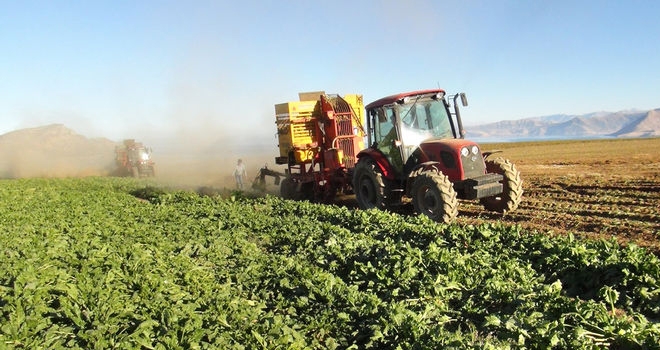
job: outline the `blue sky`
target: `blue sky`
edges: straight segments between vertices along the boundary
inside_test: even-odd
[[[283,0],[205,1],[0,1],[0,133],[59,122],[89,137],[104,136],[114,140],[137,137],[146,132],[163,138],[177,134],[210,139],[221,136],[271,137],[275,133],[273,104],[296,100],[298,92],[324,90],[329,93],[362,93],[366,103],[393,93],[441,86],[449,92],[466,92],[471,105],[462,111],[466,125],[555,114],[574,114],[632,109],[660,108],[660,1],[505,1],[446,1],[442,0],[380,1],[287,1]]]

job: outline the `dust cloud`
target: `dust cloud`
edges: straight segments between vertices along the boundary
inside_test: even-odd
[[[60,124],[54,124],[46,126],[19,130],[0,135],[0,178],[54,177],[100,176],[111,172],[113,164],[115,144],[110,140],[101,138],[89,139],[76,133]]]
[[[248,184],[256,176],[260,168],[267,164],[270,168],[274,168],[274,159],[279,153],[275,136],[275,127],[274,122],[268,124],[270,134],[259,134],[254,131],[260,129],[250,126],[229,128],[219,122],[197,118],[194,124],[181,121],[169,124],[170,132],[161,130],[157,133],[152,130],[135,131],[135,139],[142,142],[153,150],[152,156],[155,163],[156,181],[166,186],[193,189],[201,187],[209,187],[217,189],[232,189],[236,187],[233,172],[238,159],[242,159],[247,168]]]
[[[155,177],[149,180],[164,186],[185,189],[197,189],[203,187],[218,189],[234,189],[236,185],[232,174],[238,159],[242,159],[247,167],[247,190],[261,167],[265,165],[274,170],[285,171],[274,164],[274,159],[279,153],[276,140],[273,135],[253,135],[249,137],[240,137],[250,133],[243,130],[228,130],[208,124],[194,126],[176,125],[171,132],[157,131],[152,128],[133,129],[125,138],[132,138],[152,149],[152,158],[155,163]],[[103,137],[89,138],[62,124],[53,124],[44,126],[22,129],[0,135],[0,178],[71,177],[102,176],[112,176],[116,170],[115,159],[115,147],[121,144],[124,139],[112,140]]]
[[[181,152],[159,152],[154,149],[153,158],[156,164],[156,181],[169,186],[186,188],[209,187],[220,189],[234,189],[236,185],[233,174],[238,159],[242,159],[246,166],[248,187],[253,179],[258,173],[260,168],[266,165],[272,170],[277,149],[242,149],[228,146],[224,151],[213,148],[209,148],[194,152],[189,151]],[[181,145],[185,151],[189,145],[185,142]],[[181,142],[180,139],[173,142]]]

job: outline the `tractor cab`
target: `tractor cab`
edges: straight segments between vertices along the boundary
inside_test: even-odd
[[[147,163],[150,161],[151,157],[151,151],[149,148],[143,147],[137,147],[129,149],[129,155],[128,153],[129,161],[130,163],[134,164],[143,163]]]
[[[388,165],[385,177],[391,179],[404,177],[420,163],[436,158],[432,154],[423,151],[431,144],[441,140],[462,138],[459,108],[454,100],[454,113],[452,113],[446,100],[444,90],[437,89],[412,92],[390,96],[376,101],[367,106],[367,131],[368,142],[372,150],[376,150],[388,161],[380,163]],[[460,96],[464,106],[467,105],[465,94],[455,96]],[[456,116],[455,122],[451,116]]]

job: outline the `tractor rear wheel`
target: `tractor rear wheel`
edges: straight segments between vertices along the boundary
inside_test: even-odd
[[[353,183],[353,187],[358,205],[361,209],[369,209],[374,208],[381,209],[385,209],[385,187],[382,174],[376,163],[370,158],[363,158],[359,160],[354,169]]]
[[[503,192],[495,196],[483,198],[480,200],[486,210],[502,213],[510,212],[517,208],[522,198],[523,191],[520,173],[510,161],[500,157],[490,160],[486,160],[486,168],[489,173],[495,173],[502,174],[504,178],[502,182],[503,186]]]
[[[451,182],[446,175],[440,173],[430,172],[424,172],[414,178],[411,189],[412,200],[415,211],[420,214],[423,214],[435,221],[449,223],[457,217],[458,213],[458,201],[456,193]]]

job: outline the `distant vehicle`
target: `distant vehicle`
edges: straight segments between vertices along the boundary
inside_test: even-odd
[[[130,176],[138,178],[145,177],[151,177],[155,176],[155,164],[152,159],[151,154],[152,152],[150,148],[146,147],[141,143],[137,142],[133,139],[125,139],[123,144],[115,147],[116,159],[116,174],[120,176]]]
[[[411,202],[416,212],[441,222],[451,222],[458,214],[458,199],[479,200],[486,210],[503,213],[515,210],[520,203],[523,190],[520,175],[513,164],[504,158],[488,158],[493,152],[483,152],[477,143],[466,140],[457,100],[467,107],[467,97],[462,93],[446,97],[443,89],[433,89],[402,93],[382,98],[363,107],[362,95],[327,95],[323,92],[300,94],[300,100],[275,105],[280,154],[276,159],[277,164],[287,165],[285,176],[281,183],[281,196],[285,198],[327,202],[331,202],[338,192],[354,193],[359,207],[365,209],[374,208],[385,209]],[[264,170],[260,175],[274,176]]]

